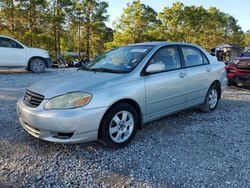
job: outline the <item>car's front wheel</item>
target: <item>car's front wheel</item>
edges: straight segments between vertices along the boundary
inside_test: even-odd
[[[30,65],[30,70],[34,73],[41,73],[45,71],[46,66],[43,60],[38,58],[35,58],[31,60]]]
[[[125,104],[120,104],[116,105],[109,110],[105,115],[101,125],[100,130],[101,136],[100,134],[101,139],[107,147],[111,147],[120,148],[125,146],[130,143],[135,136],[137,131],[139,122],[138,115],[136,111],[133,106],[123,103]]]
[[[220,93],[218,86],[214,84],[209,88],[209,89],[206,96],[204,103],[201,105],[200,109],[204,112],[209,112],[214,111],[218,104],[219,100],[219,91]]]

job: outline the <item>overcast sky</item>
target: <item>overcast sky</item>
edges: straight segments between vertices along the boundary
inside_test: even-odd
[[[238,24],[240,25],[244,32],[248,30],[250,30],[250,0],[196,0],[179,0],[185,5],[195,5],[200,6],[201,4],[204,8],[208,8],[212,6],[216,7],[222,11],[229,14],[233,16],[238,20]],[[125,7],[128,2],[133,2],[130,0],[107,0],[109,4],[108,12],[110,16],[110,21],[106,24],[110,27],[112,27],[112,23],[115,19],[121,15],[124,7]],[[162,11],[165,6],[170,6],[177,0],[141,0],[141,2],[150,6],[156,10],[157,12]]]

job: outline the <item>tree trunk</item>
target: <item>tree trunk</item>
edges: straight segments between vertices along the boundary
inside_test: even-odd
[[[60,43],[60,32],[58,28],[57,35],[57,40],[58,46],[57,44],[58,48],[58,53],[61,54]]]
[[[89,24],[87,24],[86,31],[86,55],[89,60],[90,57],[90,29]]]
[[[80,60],[81,53],[80,55],[81,49],[81,27],[79,22],[79,25],[78,28],[79,26],[78,31],[78,44],[79,56],[78,54]]]
[[[55,56],[56,58],[58,53],[57,46],[57,34],[56,27],[54,24],[54,33],[53,31],[54,37],[54,48]]]

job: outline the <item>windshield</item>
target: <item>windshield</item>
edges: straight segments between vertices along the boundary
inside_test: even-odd
[[[126,73],[132,71],[139,63],[143,58],[154,46],[150,45],[140,45],[136,46],[127,46],[116,48],[105,53],[99,56],[95,59],[89,63],[84,66],[83,69],[88,70],[104,72],[122,73]]]

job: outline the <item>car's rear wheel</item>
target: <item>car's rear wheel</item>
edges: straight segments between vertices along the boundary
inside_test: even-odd
[[[30,65],[30,70],[34,73],[41,73],[45,71],[46,66],[43,60],[38,58],[35,58],[31,60]]]
[[[130,143],[135,136],[137,131],[139,122],[138,115],[135,109],[131,105],[127,104],[123,103],[125,104],[120,104],[116,105],[109,110],[105,115],[101,125],[100,130],[101,136],[100,134],[101,139],[107,147],[111,147],[120,148],[125,146]]]
[[[219,89],[217,85],[213,84],[209,89],[206,96],[204,103],[201,105],[200,109],[204,112],[210,112],[215,110],[218,104],[219,100]]]

